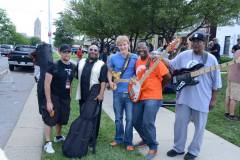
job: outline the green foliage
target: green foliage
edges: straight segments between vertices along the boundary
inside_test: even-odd
[[[220,58],[220,63],[223,63],[228,62],[234,59],[224,56],[223,56],[221,57]]]
[[[1,32],[0,37],[0,43],[13,44],[14,36],[14,35],[16,31],[15,27],[7,16],[6,12],[4,12],[6,11],[0,8],[0,34]]]
[[[16,45],[17,44],[31,45],[30,44],[30,39],[29,38],[25,36],[20,33],[15,32],[13,35],[13,39],[14,39],[11,43]]]
[[[185,30],[189,31],[189,35],[200,28],[203,28],[209,26],[214,26],[227,23],[238,16],[240,12],[240,1],[236,0],[190,0],[192,1],[186,0],[135,0],[71,0],[69,9],[64,12],[62,16],[67,15],[67,19],[70,19],[74,27],[78,30],[77,32],[93,37],[104,43],[108,43],[115,39],[117,35],[124,34],[129,35],[131,41],[134,41],[134,46],[137,39],[142,38],[147,39],[151,38],[154,34],[158,34],[160,37],[164,38],[169,42],[177,32]]]
[[[30,44],[34,46],[35,46],[40,43],[41,43],[41,39],[37,37],[31,37],[30,40]]]
[[[72,26],[72,23],[70,19],[69,19],[67,14],[65,15],[62,13],[60,13],[60,19],[59,19],[55,21],[56,28],[56,32],[54,33],[55,37],[54,46],[58,47],[62,44],[67,44],[72,45],[74,42],[73,36],[77,34],[77,32],[78,31],[74,30],[74,26]]]

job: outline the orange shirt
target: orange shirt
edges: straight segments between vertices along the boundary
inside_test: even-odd
[[[162,95],[162,82],[163,78],[161,78],[169,72],[169,71],[165,65],[160,61],[157,67],[153,70],[149,76],[144,82],[142,85],[141,90],[140,100],[153,99],[159,99],[159,100],[163,98]],[[148,60],[147,61],[148,57],[146,60],[141,60],[141,58],[138,58],[135,65],[136,69],[136,75],[138,80],[140,79],[145,72],[146,70],[146,64]],[[148,68],[152,68],[151,67],[154,63],[152,60],[150,63],[150,67]]]

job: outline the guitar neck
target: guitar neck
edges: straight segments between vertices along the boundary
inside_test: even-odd
[[[233,64],[239,63],[239,60],[235,59],[233,60],[232,61],[217,65],[213,66],[207,67],[202,68],[196,71],[191,72],[191,77],[196,77],[202,74],[206,73],[220,69],[220,70]]]
[[[158,65],[161,60],[163,57],[162,55],[167,54],[165,52],[156,60],[151,68],[148,69],[150,70],[147,70],[143,76],[139,81],[140,85],[142,85],[142,84],[146,79]]]

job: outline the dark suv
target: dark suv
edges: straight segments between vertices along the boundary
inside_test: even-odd
[[[31,57],[31,53],[35,52],[36,48],[35,46],[21,45],[15,47],[14,51],[10,52],[8,56],[9,69],[12,71],[13,71],[15,66],[27,66],[32,67],[34,66],[33,61]]]
[[[0,46],[0,54],[3,56],[8,56],[8,55],[12,50],[13,52],[13,45],[3,44],[1,45]]]

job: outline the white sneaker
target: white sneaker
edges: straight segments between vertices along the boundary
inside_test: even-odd
[[[56,142],[56,143],[65,141],[65,137],[61,135],[61,138],[56,139],[58,138],[54,137],[54,142]]]
[[[45,144],[44,147],[45,152],[51,154],[55,153],[55,151],[52,146],[52,142],[49,142]]]

